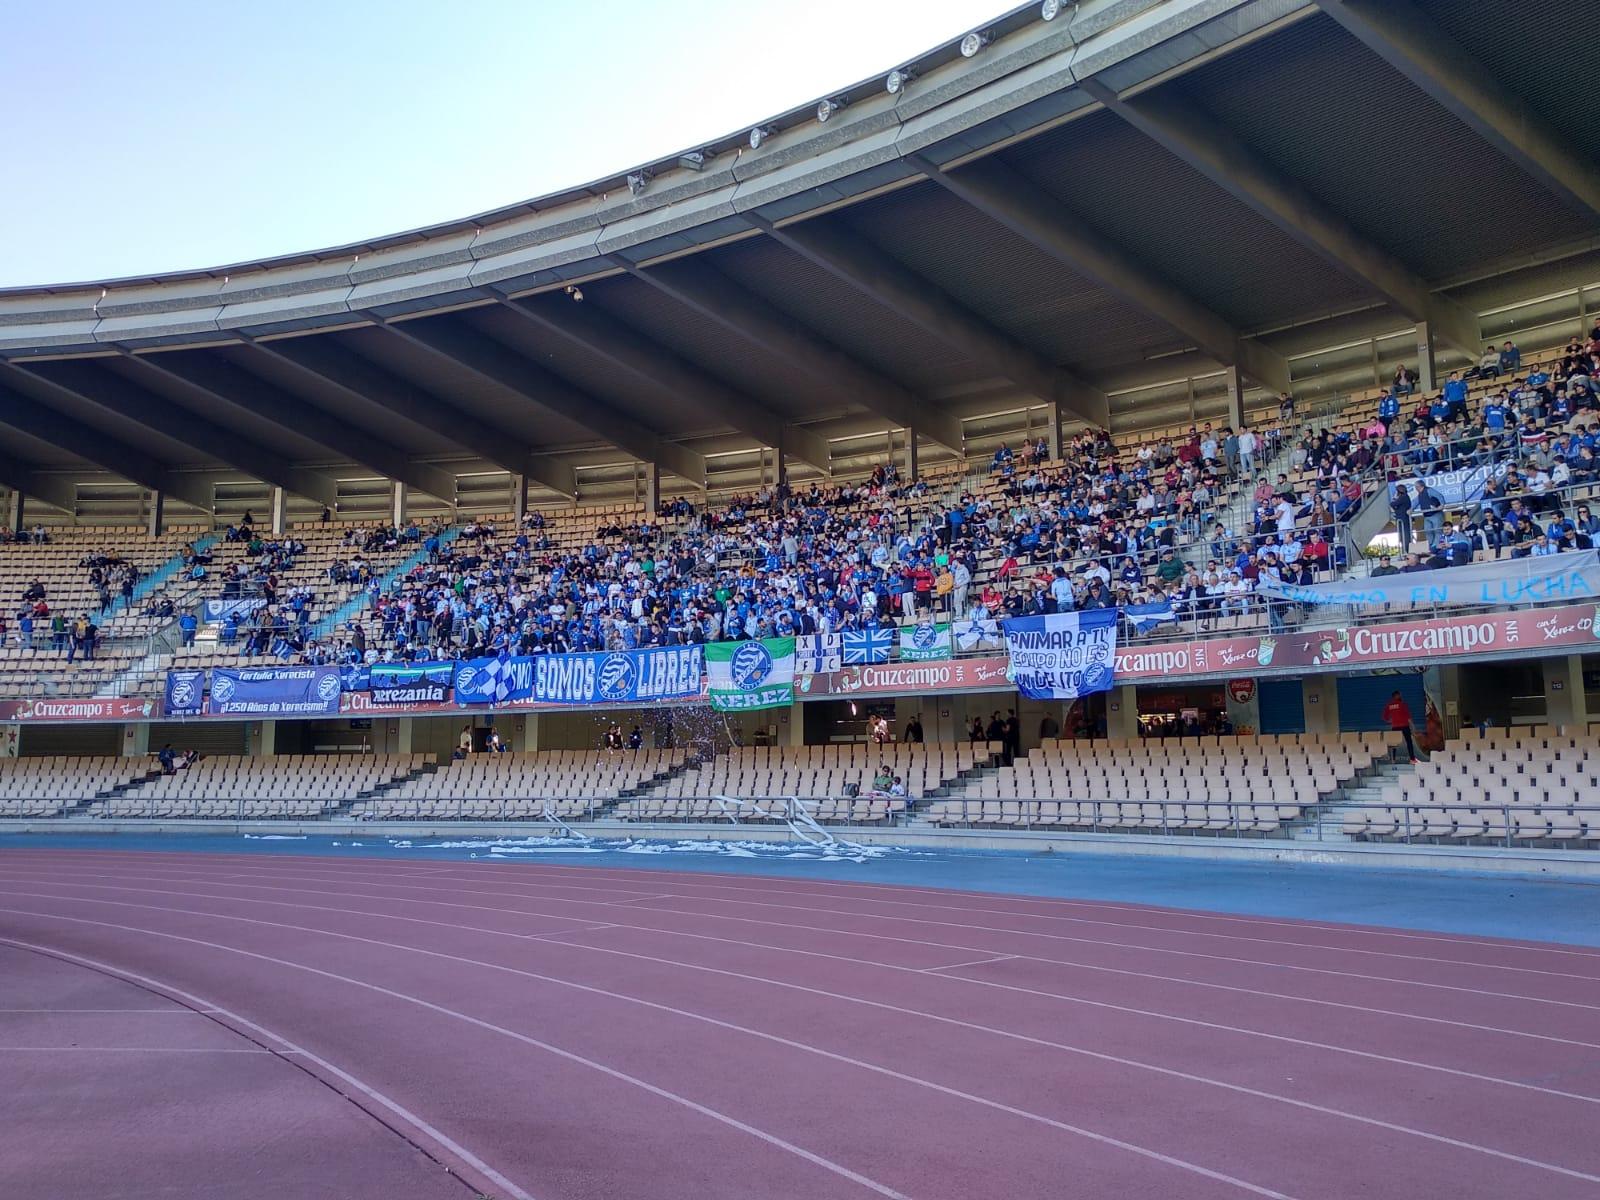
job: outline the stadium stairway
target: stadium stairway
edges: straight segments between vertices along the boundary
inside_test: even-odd
[[[391,780],[348,797],[334,806],[325,810],[319,817],[324,820],[352,820],[351,807],[361,801],[380,797],[392,790],[426,775],[435,774],[440,769],[436,763],[429,763],[408,772],[405,776]]]
[[[1403,781],[1403,775],[1411,770],[1410,765],[1392,757],[1386,760],[1380,760],[1342,784],[1318,803],[1304,811],[1301,816],[1286,823],[1285,832],[1290,840],[1304,842],[1348,843],[1354,840],[1345,830],[1346,816],[1352,811],[1360,811],[1361,806],[1382,803],[1383,788],[1387,785]]]
[[[350,597],[332,613],[318,621],[313,627],[312,636],[320,641],[332,637],[341,627],[372,606],[374,595],[386,593],[401,579],[411,571],[428,560],[428,550],[419,549],[376,580]],[[452,526],[439,535],[441,549],[453,543],[461,534],[462,526]]]
[[[184,568],[184,557],[181,553],[166,560],[151,572],[138,580],[134,587],[133,600],[136,604],[165,586],[170,579]],[[218,537],[214,532],[195,539],[193,544],[196,551],[203,552],[217,543]]]

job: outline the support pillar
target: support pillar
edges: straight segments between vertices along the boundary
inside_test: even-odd
[[[1306,675],[1302,679],[1305,732],[1310,733],[1338,733],[1340,728],[1340,719],[1336,676],[1329,674]]]
[[[401,717],[395,721],[395,754],[409,754],[414,753],[415,735],[415,718],[407,717]]]
[[[1547,722],[1557,726],[1582,729],[1589,719],[1582,669],[1582,657],[1577,655],[1544,658],[1542,668]]]
[[[1427,321],[1417,322],[1415,328],[1417,351],[1417,370],[1419,378],[1419,388],[1423,394],[1432,394],[1436,389],[1436,349],[1433,329]]]
[[[269,498],[269,516],[271,533],[275,537],[282,537],[287,531],[287,493],[283,487],[272,487]]]
[[[528,511],[528,495],[527,476],[520,474],[511,474],[510,479],[511,501],[516,524],[520,528],[524,517]]]
[[[270,757],[275,755],[276,729],[277,723],[274,719],[256,722],[251,722],[246,725],[247,753],[252,757]]]
[[[802,705],[795,703],[785,710],[781,710],[776,714],[778,727],[777,744],[781,746],[796,747],[804,745],[804,721]]]
[[[7,527],[14,533],[21,531],[24,527],[25,513],[25,496],[20,490],[13,490],[8,499],[6,517]]]
[[[1237,363],[1226,367],[1224,373],[1226,390],[1227,422],[1236,432],[1244,428],[1244,384],[1241,368]],[[1194,412],[1191,408],[1191,419]]]
[[[121,744],[121,756],[126,757],[144,757],[150,754],[149,739],[150,727],[148,723],[126,723],[123,728],[123,736]]]
[[[407,513],[407,485],[400,481],[391,481],[390,512],[390,523],[398,528],[406,525]]]
[[[1056,404],[1051,404],[1047,407],[1048,419],[1048,427],[1047,438],[1049,451],[1052,459],[1059,460],[1063,458],[1063,431],[1060,406]]]
[[[512,752],[521,753],[533,752],[539,749],[539,727],[540,715],[535,713],[520,713],[509,717],[510,726],[508,746]],[[502,738],[506,736],[503,731]]]
[[[906,433],[906,444],[904,450],[904,462],[903,477],[908,483],[918,478],[919,472],[919,453],[918,438],[915,430],[907,428]]]
[[[1136,684],[1125,684],[1116,687],[1107,694],[1106,703],[1108,740],[1115,742],[1136,742],[1139,738],[1139,728]]]
[[[648,517],[653,517],[660,505],[660,469],[658,465],[653,463],[646,463],[644,467],[644,476],[643,503]]]
[[[149,501],[146,516],[146,534],[152,538],[159,537],[164,531],[164,494],[158,491],[154,491],[149,494]]]

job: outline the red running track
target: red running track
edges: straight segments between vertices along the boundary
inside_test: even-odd
[[[507,1200],[907,1197],[916,1200],[1098,1196],[1139,1198],[1600,1197],[1600,950],[1088,902],[606,867],[141,852],[17,850],[0,854],[0,1008],[69,1008],[72,995],[139,997],[80,1006],[172,1009],[101,1017],[92,1054],[65,1047],[75,1016],[0,1013],[0,1063],[27,1086],[0,1090],[0,1196],[492,1197]],[[117,1179],[46,1127],[73,1122],[115,1139]],[[177,1088],[206,1100],[164,1116],[151,1099]],[[95,981],[87,993],[66,987],[62,975]]]

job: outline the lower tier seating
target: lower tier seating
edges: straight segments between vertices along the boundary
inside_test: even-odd
[[[0,759],[0,817],[43,817],[52,816],[115,787],[134,782],[159,768],[153,758],[104,756],[84,757],[41,757]]]

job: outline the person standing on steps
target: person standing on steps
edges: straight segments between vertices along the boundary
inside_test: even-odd
[[[1411,762],[1416,764],[1419,760],[1412,730],[1413,718],[1408,706],[1399,690],[1395,690],[1382,711],[1382,717],[1391,729],[1402,733]]]

